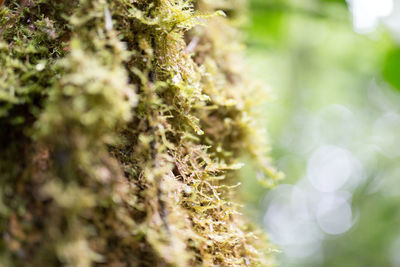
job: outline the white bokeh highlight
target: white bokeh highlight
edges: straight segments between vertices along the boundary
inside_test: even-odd
[[[332,235],[336,235],[341,234],[349,230],[353,223],[351,204],[351,194],[347,192],[342,192],[334,194],[329,194],[324,196],[319,203],[318,208],[316,215],[318,224],[323,231],[328,234]]]
[[[373,31],[377,26],[380,20],[381,19],[387,17],[391,14],[393,10],[394,4],[393,0],[347,0],[350,9],[353,15],[353,20],[354,30],[359,33],[368,33]]]
[[[349,179],[353,171],[353,167],[352,165],[353,159],[351,155],[347,150],[334,146],[327,145],[321,147],[314,152],[310,158],[307,165],[307,176],[313,186],[321,192],[333,192],[341,188]]]

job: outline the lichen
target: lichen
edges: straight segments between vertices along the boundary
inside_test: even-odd
[[[235,203],[235,189],[238,179],[239,157],[244,154],[252,156],[256,167],[265,174],[264,183],[271,186],[280,176],[269,164],[266,147],[254,126],[252,95],[254,91],[243,74],[241,45],[235,25],[240,19],[244,1],[124,0],[79,0],[72,1],[22,0],[4,2],[0,12],[0,144],[3,150],[0,156],[0,229],[2,236],[0,243],[0,266],[89,266],[94,265],[117,266],[268,266],[272,264],[270,245],[264,235],[255,230],[239,212],[241,207]]]

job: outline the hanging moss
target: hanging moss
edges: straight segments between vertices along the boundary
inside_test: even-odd
[[[253,157],[255,164],[265,175],[263,183],[271,185],[280,177],[269,164],[266,147],[256,129],[252,115],[254,90],[245,79],[241,53],[242,47],[235,24],[242,19],[243,1],[201,0],[193,2],[182,0],[59,0],[0,1],[0,145],[2,149],[0,157],[0,266],[17,266],[268,266],[272,264],[269,243],[262,234],[257,234],[239,212],[240,207],[234,202],[240,156],[244,153]]]

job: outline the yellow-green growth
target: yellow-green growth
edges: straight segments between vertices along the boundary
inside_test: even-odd
[[[243,153],[254,157],[255,167],[265,172],[264,183],[273,184],[278,175],[269,165],[264,143],[253,127],[251,95],[253,91],[243,76],[241,46],[234,25],[240,18],[244,5],[242,1],[206,0],[192,1],[178,0],[60,0],[21,0],[0,2],[0,143],[2,150],[0,157],[0,265],[11,266],[268,266],[272,263],[268,241],[260,234],[255,234],[240,214],[238,205],[233,201],[237,179],[238,157]]]

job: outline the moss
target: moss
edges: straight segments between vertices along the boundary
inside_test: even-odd
[[[7,0],[0,11],[0,107],[1,146],[5,149],[0,156],[0,229],[3,237],[0,243],[0,264],[19,266],[88,266],[95,265],[118,266],[265,266],[272,264],[269,245],[263,234],[257,234],[239,213],[240,207],[234,202],[239,164],[237,160],[243,153],[253,156],[255,164],[265,174],[264,183],[271,186],[280,176],[270,165],[261,136],[255,131],[250,83],[243,76],[241,48],[234,25],[240,20],[243,1],[228,1],[138,0],[130,1],[82,0],[78,1],[22,0],[17,3]]]

